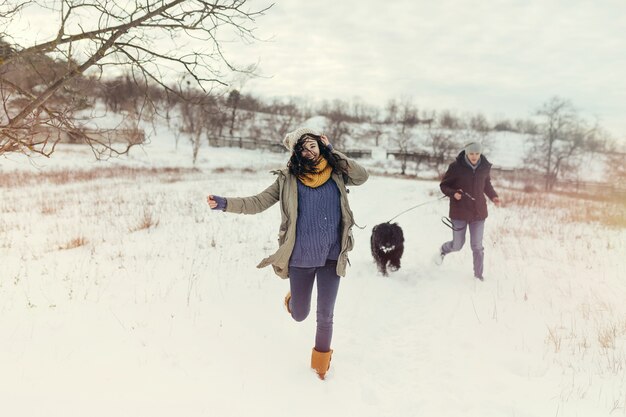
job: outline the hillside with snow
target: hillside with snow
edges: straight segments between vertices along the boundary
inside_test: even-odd
[[[448,213],[436,181],[395,178],[381,174],[397,170],[394,160],[376,156],[361,162],[375,173],[365,185],[351,188],[349,196],[359,229],[355,229],[356,245],[346,277],[342,278],[335,314],[332,369],[323,382],[308,368],[315,327],[314,313],[303,323],[294,322],[281,305],[289,283],[276,277],[270,268],[254,268],[261,259],[275,250],[280,215],[276,206],[254,217],[209,211],[205,195],[246,196],[258,193],[274,181],[269,171],[284,166],[288,155],[258,150],[202,147],[194,167],[189,143],[182,137],[177,147],[167,128],[157,125],[148,144],[120,158],[97,162],[83,145],[62,145],[52,159],[5,156],[0,162],[0,258],[1,410],[9,416],[218,416],[222,417],[343,416],[626,416],[626,283],[623,278],[626,229],[607,220],[624,212],[620,204],[542,195],[532,196],[502,188],[503,208],[490,205],[485,234],[485,282],[473,280],[469,245],[437,266],[432,263],[433,254],[452,233],[439,220]],[[402,269],[385,278],[378,274],[368,247],[372,227],[419,203],[428,203],[397,218],[407,239]],[[496,164],[518,166],[522,140],[513,136],[493,139],[488,157]]]

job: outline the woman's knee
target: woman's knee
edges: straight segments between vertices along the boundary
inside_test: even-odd
[[[310,307],[303,308],[292,304],[291,307],[291,315],[294,320],[298,322],[304,321],[308,316],[310,311]]]

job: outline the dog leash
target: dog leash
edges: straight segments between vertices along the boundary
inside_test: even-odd
[[[442,223],[454,231],[461,231],[465,228],[464,227],[458,228],[454,227],[452,221],[449,217],[443,216],[441,219]],[[475,201],[475,198],[473,197],[468,193],[462,190],[458,190],[457,192],[459,192],[471,199],[473,201]]]
[[[425,202],[424,202],[409,208],[400,213],[393,217],[385,223],[389,223],[401,215],[407,212],[427,204],[430,204],[438,201],[447,197],[449,196],[445,195],[444,195],[436,199]],[[445,225],[455,230],[451,225],[451,222],[449,219],[444,217],[443,219],[442,217],[442,221]],[[475,198],[473,197],[468,193],[462,190],[458,190],[458,192],[460,192],[475,202]],[[448,220],[450,224],[447,223],[443,220],[444,218]]]
[[[459,192],[471,199],[472,201],[476,201],[474,197],[473,197],[468,193],[462,190],[458,190],[457,192]]]
[[[455,228],[453,225],[452,220],[448,217],[443,216],[441,219],[442,223],[454,231],[460,231],[464,229],[463,227],[459,228]]]
[[[393,217],[385,223],[389,223],[401,215],[406,213],[407,212],[427,204],[430,204],[438,201],[444,198],[449,197],[445,195],[443,196],[438,198],[434,200],[432,200],[418,204],[405,210]]]

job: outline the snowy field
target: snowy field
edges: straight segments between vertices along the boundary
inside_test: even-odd
[[[116,160],[96,163],[85,148],[65,146],[50,160],[37,159],[33,165],[16,156],[0,160],[0,347],[0,409],[5,416],[217,416],[221,417],[344,416],[494,416],[626,416],[626,283],[625,279],[626,229],[570,220],[568,210],[588,203],[577,200],[566,201],[562,211],[538,206],[506,205],[499,209],[491,205],[485,234],[485,283],[473,279],[470,247],[448,257],[440,268],[431,263],[434,254],[451,233],[439,220],[447,214],[447,202],[439,199],[438,183],[373,176],[362,187],[352,187],[349,195],[357,223],[365,229],[355,229],[356,246],[337,301],[331,372],[322,383],[308,367],[315,329],[315,314],[302,323],[293,322],[281,304],[289,284],[275,276],[270,268],[256,269],[255,264],[275,250],[279,220],[278,206],[256,216],[240,216],[209,211],[205,195],[242,196],[258,193],[274,180],[268,171],[285,165],[286,155],[227,149],[202,149],[196,167],[191,167],[190,149],[157,139],[153,144]],[[402,269],[386,279],[378,275],[368,250],[371,227],[420,202],[433,202],[397,218],[405,233],[406,245]]]

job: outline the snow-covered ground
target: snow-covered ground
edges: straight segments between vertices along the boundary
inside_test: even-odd
[[[447,213],[447,203],[439,198],[438,183],[373,176],[362,187],[351,187],[350,198],[356,221],[365,229],[355,231],[356,245],[346,277],[342,279],[336,311],[332,367],[326,381],[319,381],[309,367],[315,324],[314,314],[302,323],[295,323],[283,309],[282,300],[289,286],[269,269],[255,269],[259,260],[275,250],[279,217],[277,206],[255,216],[239,216],[209,211],[205,195],[243,196],[258,193],[274,180],[268,171],[285,165],[287,155],[231,149],[201,149],[196,167],[191,167],[191,151],[183,141],[176,151],[171,136],[164,132],[143,149],[134,149],[128,157],[95,163],[86,148],[63,145],[51,160],[8,157],[0,161],[0,353],[0,411],[6,416],[269,416],[622,416],[626,413],[626,284],[623,278],[626,230],[564,220],[560,213],[540,207],[491,207],[485,235],[486,260],[485,283],[473,280],[470,248],[449,256],[439,268],[431,262],[438,246],[452,234],[439,220]],[[397,218],[407,237],[402,269],[386,278],[378,275],[368,250],[371,227],[420,202],[432,202]]]

